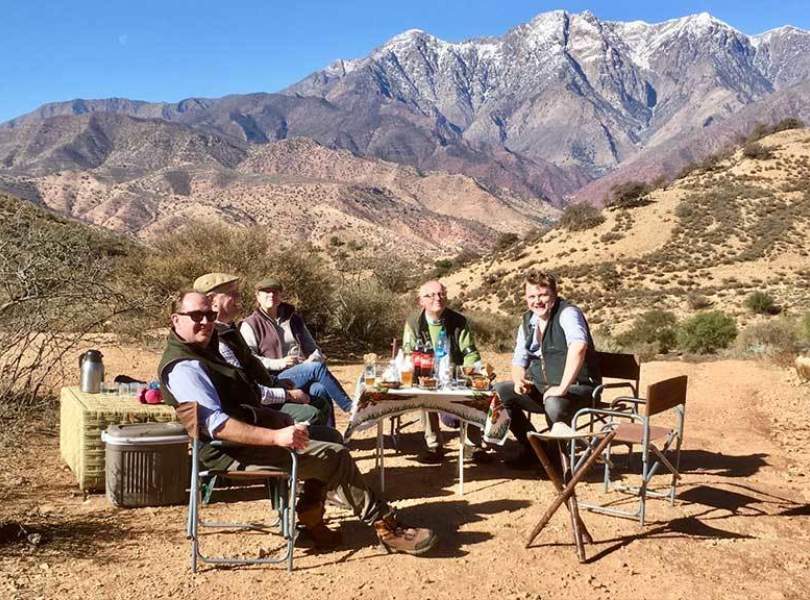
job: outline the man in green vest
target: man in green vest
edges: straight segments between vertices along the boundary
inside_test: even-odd
[[[538,463],[528,443],[527,432],[534,430],[524,411],[544,414],[548,425],[561,421],[569,423],[577,409],[590,405],[593,390],[601,381],[593,341],[582,310],[558,296],[556,279],[552,274],[530,269],[525,275],[524,290],[528,309],[524,314],[517,333],[511,368],[512,381],[499,382],[495,388],[511,418],[510,428],[521,445],[520,454],[505,463],[516,468],[531,468]]]
[[[403,334],[403,349],[407,352],[413,351],[417,343],[428,344],[435,350],[440,334],[444,334],[449,345],[447,349],[450,364],[461,366],[473,366],[482,359],[476,347],[469,323],[464,315],[447,307],[447,292],[445,286],[437,280],[431,280],[421,285],[418,292],[418,304],[420,308],[409,316],[406,321]],[[423,414],[423,421],[426,450],[417,456],[417,461],[429,464],[437,464],[443,461],[443,442],[440,430],[438,412],[430,411]],[[471,428],[470,437],[480,438],[480,429]],[[476,458],[481,459],[487,455],[484,451],[475,453]],[[468,447],[473,448],[477,445],[471,442]]]
[[[163,396],[169,405],[195,401],[198,405],[202,440],[221,439],[238,445],[218,447],[205,444],[200,455],[205,468],[291,468],[289,449],[298,451],[298,476],[304,480],[304,497],[309,489],[339,490],[359,518],[375,528],[380,542],[390,551],[420,554],[429,550],[436,542],[436,535],[429,529],[407,527],[400,522],[392,508],[369,489],[345,445],[311,439],[306,424],[292,424],[292,418],[278,411],[266,411],[274,417],[270,424],[260,423],[255,408],[261,402],[257,387],[246,376],[244,371],[226,362],[218,352],[214,326],[217,316],[206,295],[196,292],[182,292],[172,304],[171,327],[167,346],[158,368]],[[297,506],[299,522],[317,538],[326,539],[329,535],[319,529],[326,527],[323,521],[323,497],[309,496]],[[307,486],[307,480],[314,480],[321,485]]]

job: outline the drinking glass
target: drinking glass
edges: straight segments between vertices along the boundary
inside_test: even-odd
[[[377,371],[377,367],[376,363],[370,363],[365,365],[364,370],[364,383],[366,387],[374,386],[376,382]]]
[[[453,381],[455,389],[466,389],[467,385],[467,376],[463,366],[456,366],[453,375],[454,379]]]

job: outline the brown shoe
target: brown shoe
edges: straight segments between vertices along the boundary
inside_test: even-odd
[[[388,552],[399,552],[417,555],[427,552],[437,543],[437,537],[432,530],[424,528],[412,528],[404,525],[392,514],[374,522],[373,524],[381,544]]]
[[[340,532],[331,530],[327,527],[323,519],[324,509],[323,502],[305,507],[297,506],[298,521],[301,526],[302,531],[310,537],[316,547],[323,549],[334,548],[338,546],[342,543],[342,536]]]

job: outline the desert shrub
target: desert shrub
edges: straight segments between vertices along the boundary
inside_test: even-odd
[[[479,348],[495,352],[505,352],[513,350],[518,323],[518,318],[489,312],[473,311],[465,313],[470,322],[476,344]]]
[[[652,349],[654,354],[665,353],[676,346],[676,336],[677,318],[673,313],[655,308],[636,317],[629,330],[616,337],[617,343],[626,349],[637,351],[642,346],[649,346],[648,351]]]
[[[299,245],[289,248],[279,248],[277,240],[268,229],[260,227],[245,228],[199,222],[191,222],[184,228],[155,242],[151,249],[145,249],[130,258],[126,278],[139,282],[141,287],[150,291],[150,296],[163,303],[176,290],[189,287],[196,277],[207,272],[220,271],[241,275],[244,312],[250,312],[254,304],[253,284],[264,276],[273,275],[283,283],[287,300],[296,306],[315,333],[326,331],[330,318],[330,300],[333,295],[336,277],[325,261],[314,249]],[[151,326],[165,323],[165,317],[159,317],[153,312],[146,316],[152,318]]]
[[[721,311],[711,311],[698,314],[682,322],[677,331],[677,340],[679,348],[686,352],[702,354],[714,353],[718,350],[727,348],[737,336],[737,327],[733,317]]]
[[[735,344],[739,351],[748,354],[755,354],[775,359],[783,363],[790,363],[798,348],[799,338],[796,321],[784,318],[751,324],[740,333]]]
[[[769,159],[773,156],[771,150],[761,144],[754,142],[748,142],[743,149],[743,155],[748,158],[759,160],[764,160]]]
[[[133,245],[102,231],[57,217],[29,203],[0,195],[0,434],[17,422],[17,417],[29,409],[42,406],[49,397],[51,386],[62,374],[63,365],[75,372],[75,355],[86,334],[102,330],[114,315],[136,311],[145,301],[141,290],[116,276],[117,263],[133,249]]]
[[[616,185],[611,189],[608,200],[606,204],[611,208],[625,209],[638,207],[646,205],[650,203],[648,195],[650,191],[650,186],[644,182],[638,181],[629,181]]]
[[[331,319],[330,330],[341,337],[343,342],[349,345],[355,345],[364,349],[378,350],[387,347],[391,339],[400,335],[408,307],[404,298],[390,291],[374,280],[361,280],[340,286],[335,293],[334,300],[330,305]]]
[[[602,352],[622,352],[623,348],[612,335],[609,329],[603,326],[592,330],[592,336],[596,350]],[[595,322],[594,319],[590,319],[591,323]]]
[[[805,344],[810,344],[810,311],[805,312],[799,320],[798,330],[798,334],[801,341]]]
[[[788,117],[780,121],[773,127],[773,131],[776,132],[788,130],[793,129],[800,129],[805,127],[804,123],[801,119],[792,117]]]
[[[454,267],[454,262],[450,259],[439,259],[434,262],[434,269],[435,277],[439,278],[443,277],[452,271]]]
[[[712,301],[707,297],[701,294],[695,292],[691,292],[687,294],[686,301],[690,309],[695,310],[701,310],[709,307],[712,305]]]
[[[498,237],[495,244],[495,250],[501,251],[507,249],[517,243],[520,239],[518,235],[514,233],[508,232],[510,233],[501,233]]]
[[[776,311],[776,307],[774,299],[766,293],[761,291],[754,291],[746,297],[744,304],[748,309],[757,314],[772,314]]]
[[[597,208],[589,204],[581,203],[569,205],[563,212],[560,218],[559,226],[570,231],[579,231],[593,228],[604,222],[605,218]]]

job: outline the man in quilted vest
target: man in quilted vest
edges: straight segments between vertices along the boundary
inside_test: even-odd
[[[593,390],[601,381],[593,342],[587,322],[581,310],[557,295],[557,280],[552,274],[530,269],[525,276],[524,289],[527,308],[517,332],[511,367],[512,380],[498,383],[495,388],[511,418],[510,428],[521,445],[520,454],[505,463],[516,468],[531,468],[538,464],[528,443],[527,431],[535,431],[524,412],[544,413],[548,427],[559,421],[569,423],[577,410],[590,404]]]

